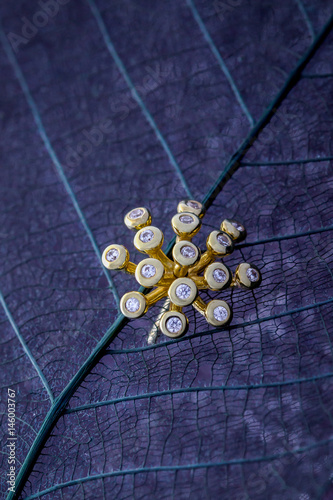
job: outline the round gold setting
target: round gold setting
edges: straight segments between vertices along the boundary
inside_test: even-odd
[[[245,239],[247,234],[245,228],[243,224],[233,219],[226,219],[224,220],[223,220],[220,227],[221,231],[223,231],[229,234],[233,240],[239,242]]]
[[[181,241],[177,242],[173,248],[173,258],[175,262],[182,266],[191,266],[197,262],[200,256],[200,252],[198,248],[192,243],[188,241]]]
[[[255,265],[248,263],[242,263],[238,265],[238,266],[235,272],[235,281],[240,287],[248,289],[253,289],[258,287],[261,283],[262,279],[261,274],[259,270]]]
[[[183,212],[192,213],[199,217],[200,218],[202,218],[204,214],[204,209],[203,205],[199,202],[195,200],[186,199],[188,200],[183,200],[178,204],[177,208],[177,212],[179,213]]]
[[[207,267],[204,273],[204,277],[210,289],[215,290],[221,290],[226,288],[230,285],[232,278],[232,274],[227,266],[219,262],[214,262]],[[223,281],[222,278],[225,274],[225,278]]]
[[[105,267],[110,270],[119,270],[125,268],[129,260],[129,252],[124,246],[116,244],[112,244],[107,247],[103,252],[102,257],[102,262]],[[117,257],[113,260],[109,260],[108,256],[113,250],[115,255],[118,253]]]
[[[222,231],[212,231],[207,239],[207,247],[214,255],[218,255],[225,256],[230,255],[233,251],[234,247],[233,242],[230,236],[226,233]]]
[[[138,207],[133,209],[126,214],[124,218],[124,221],[127,227],[132,230],[138,230],[142,228],[151,224],[152,218],[150,213],[148,209],[144,207]]]
[[[156,251],[162,247],[163,241],[163,233],[157,227],[153,226],[146,226],[137,232],[134,238],[134,245],[140,252],[145,253],[149,253],[152,251]]]
[[[135,291],[129,292],[123,295],[120,302],[120,308],[123,315],[128,318],[132,319],[141,317],[145,313],[147,309],[147,301],[146,297],[142,293]]]
[[[191,238],[198,232],[201,226],[201,222],[199,218],[194,213],[186,212],[182,212],[176,214],[171,221],[172,227],[175,233],[180,237],[185,236]]]
[[[183,306],[190,305],[195,299],[197,295],[198,291],[194,281],[189,278],[183,277],[184,278],[179,278],[174,281],[169,288],[168,293],[169,298],[175,305],[179,306]]]
[[[157,285],[164,275],[165,272],[163,264],[158,260],[154,258],[148,258],[143,260],[137,265],[135,273],[135,277],[139,284],[145,287],[152,287]]]
[[[171,338],[178,338],[185,334],[187,330],[188,326],[188,322],[187,318],[183,313],[176,311],[169,311],[164,313],[160,321],[160,328],[163,334]]]
[[[205,313],[206,318],[209,323],[214,326],[220,326],[225,325],[231,321],[232,317],[232,312],[229,306],[225,301],[219,300],[211,300],[207,305]]]

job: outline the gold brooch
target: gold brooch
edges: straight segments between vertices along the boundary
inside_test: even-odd
[[[166,336],[174,338],[182,336],[188,328],[188,319],[182,311],[183,307],[191,305],[204,316],[209,324],[216,326],[226,325],[232,318],[232,309],[224,300],[213,300],[206,304],[198,294],[198,290],[203,289],[218,291],[234,286],[250,289],[258,287],[261,282],[261,274],[257,267],[248,263],[239,264],[233,277],[231,270],[223,263],[215,260],[222,259],[233,252],[235,243],[244,240],[247,232],[242,224],[234,220],[226,219],[221,222],[220,230],[211,231],[206,241],[207,249],[203,254],[191,240],[201,228],[201,220],[204,214],[203,204],[193,200],[184,200],[178,204],[177,213],[171,220],[172,228],[178,237],[172,251],[173,261],[161,249],[164,237],[160,229],[151,225],[152,219],[149,210],[143,207],[133,209],[126,215],[124,220],[127,227],[136,231],[134,246],[141,252],[149,256],[137,265],[129,261],[129,252],[124,246],[116,244],[109,245],[103,252],[102,263],[108,270],[121,270],[134,275],[139,284],[147,288],[156,288],[145,295],[137,291],[128,292],[121,298],[120,306],[122,313],[129,318],[138,318],[145,314],[148,308],[164,297],[168,297],[170,302],[169,310],[160,317],[159,328]]]

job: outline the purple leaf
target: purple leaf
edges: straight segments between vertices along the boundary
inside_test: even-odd
[[[5,498],[8,486],[7,417],[8,387],[16,392],[16,491],[7,498],[118,498],[175,498],[289,499],[331,498],[332,406],[332,228],[332,44],[332,7],[325,0],[270,3],[255,2],[186,0],[178,2],[106,2],[102,0],[28,2],[23,0],[0,6],[2,22],[0,64],[2,72],[2,187],[1,236],[2,267],[0,285],[2,337],[2,492]],[[170,221],[179,200],[188,196],[204,201],[208,209],[196,241],[204,248],[206,235],[226,217],[235,217],[245,224],[249,235],[226,262],[234,270],[240,261],[251,261],[263,271],[262,287],[252,292],[226,291],[223,296],[234,308],[233,324],[223,329],[210,328],[202,317],[189,308],[190,329],[186,336],[174,341],[159,336],[156,344],[147,346],[147,337],[161,308],[159,303],[142,318],[128,323],[118,312],[119,296],[138,287],[132,277],[104,271],[100,259],[103,248],[112,242],[124,243],[137,263],[140,256],[133,250],[132,237],[121,220],[130,207],[148,205],[170,248],[173,236]]]

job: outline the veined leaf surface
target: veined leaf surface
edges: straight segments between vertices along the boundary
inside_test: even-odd
[[[2,406],[2,495],[7,494],[7,387],[16,390],[17,476],[16,492],[8,498],[68,499],[129,498],[331,499],[332,407],[332,214],[332,7],[325,1],[266,2],[134,1],[27,2],[22,0],[1,5],[2,184],[1,245]],[[144,318],[128,323],[118,313],[119,296],[137,286],[130,276],[106,273],[99,258],[104,247],[113,241],[127,245],[136,263],[141,257],[133,251],[132,236],[122,223],[123,215],[132,207],[146,205],[153,211],[154,223],[164,231],[166,242],[173,243],[170,221],[179,200],[188,197],[206,201],[204,225],[196,240],[204,249],[206,236],[225,216],[243,220],[249,236],[226,261],[233,270],[241,260],[253,262],[263,271],[263,285],[253,292],[236,291],[222,293],[235,312],[232,326],[221,330],[210,328],[201,316],[189,309],[190,330],[184,338],[173,341],[160,337],[155,345],[147,346],[146,338],[160,309],[156,305]]]

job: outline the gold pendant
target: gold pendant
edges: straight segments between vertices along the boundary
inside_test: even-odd
[[[198,294],[198,290],[203,289],[217,291],[236,286],[247,289],[254,289],[261,284],[261,274],[257,267],[248,263],[239,264],[233,277],[231,270],[216,258],[222,259],[233,252],[234,244],[245,239],[246,231],[242,224],[234,220],[223,219],[219,230],[211,231],[206,242],[207,250],[202,254],[197,246],[191,241],[201,228],[201,220],[204,214],[203,205],[195,200],[184,200],[178,204],[177,213],[171,220],[172,227],[177,237],[172,253],[173,261],[162,251],[163,233],[156,227],[151,225],[152,219],[149,210],[143,207],[133,209],[125,217],[124,222],[129,229],[136,231],[134,246],[141,252],[150,256],[136,265],[129,261],[129,252],[124,246],[116,244],[109,245],[104,251],[102,257],[103,265],[110,270],[121,270],[134,275],[138,283],[144,287],[154,289],[145,295],[137,291],[127,292],[122,298],[120,304],[121,312],[128,318],[139,318],[147,312],[148,308],[164,297],[169,297],[169,310],[159,318],[159,329],[168,337],[175,338],[184,335],[188,327],[188,319],[182,311],[183,307],[191,305],[205,317],[208,323],[217,327],[228,324],[232,318],[232,309],[224,300],[213,300],[206,304]]]

